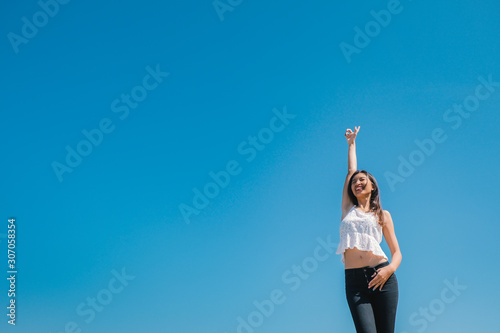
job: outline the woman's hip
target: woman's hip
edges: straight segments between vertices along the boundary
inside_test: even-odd
[[[377,270],[390,264],[387,261],[372,267],[369,266],[357,268],[345,269],[345,282],[346,290],[349,289],[353,291],[369,291],[368,285],[370,282],[376,275]],[[398,284],[397,277],[394,272],[386,281],[381,291],[388,291],[393,290],[398,288]],[[378,287],[375,291],[379,291]]]

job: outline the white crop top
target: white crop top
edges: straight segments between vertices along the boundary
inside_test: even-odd
[[[371,251],[374,255],[383,257],[388,259],[379,244],[382,242],[382,228],[376,219],[374,213],[366,213],[356,208],[355,204],[340,223],[340,240],[336,254],[342,254],[341,261],[345,264],[344,253],[346,249],[355,247],[363,251]]]

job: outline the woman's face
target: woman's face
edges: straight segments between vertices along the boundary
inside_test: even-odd
[[[356,197],[363,196],[370,194],[373,188],[372,184],[367,175],[361,172],[354,176],[352,180],[351,187],[352,191]]]

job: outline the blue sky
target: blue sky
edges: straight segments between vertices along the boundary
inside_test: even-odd
[[[1,77],[3,173],[1,199],[0,245],[7,277],[7,219],[16,217],[16,329],[7,323],[8,281],[1,283],[2,329],[20,332],[169,332],[244,333],[355,332],[345,298],[343,263],[327,246],[338,242],[341,194],[347,167],[346,127],[362,126],[357,140],[358,168],[370,171],[379,181],[383,208],[391,211],[403,259],[397,273],[400,291],[396,332],[496,332],[496,278],[500,271],[494,260],[498,233],[496,196],[500,183],[495,167],[499,161],[500,78],[498,2],[362,1],[345,4],[244,1],[193,1],[152,1],[111,3],[43,0],[12,3],[2,10]],[[346,56],[340,46],[347,44],[358,51]],[[197,190],[210,198],[196,200]],[[219,175],[217,184],[210,173]],[[381,247],[390,255],[386,242]]]

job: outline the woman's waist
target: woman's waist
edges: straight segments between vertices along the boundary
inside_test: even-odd
[[[345,269],[360,269],[368,267],[373,267],[384,264],[388,264],[388,260],[386,256],[378,255],[374,254],[373,250],[360,250],[355,247],[354,248],[346,249],[344,255]]]
[[[345,271],[355,272],[356,271],[362,271],[366,269],[373,269],[377,270],[378,269],[389,265],[390,264],[388,260],[387,259],[383,259],[381,262],[374,265],[368,265],[364,266],[356,267],[345,268]]]

